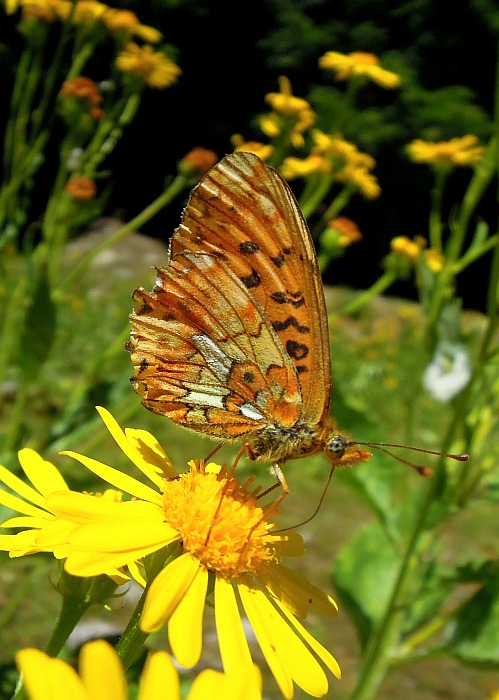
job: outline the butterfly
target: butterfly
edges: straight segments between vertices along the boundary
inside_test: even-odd
[[[191,193],[180,224],[171,240],[168,267],[157,269],[157,279],[152,293],[139,286],[133,294],[132,330],[128,346],[135,371],[130,383],[148,410],[166,416],[181,426],[224,441],[242,439],[250,459],[281,465],[292,460],[323,452],[332,466],[352,465],[368,459],[372,455],[338,432],[334,419],[329,415],[331,384],[330,348],[325,299],[314,244],[293,192],[278,173],[251,153],[237,152],[226,156],[202,178]]]

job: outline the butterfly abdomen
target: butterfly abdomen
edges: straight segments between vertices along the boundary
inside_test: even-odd
[[[298,459],[322,451],[323,445],[320,434],[315,426],[311,426],[301,421],[297,421],[293,425],[285,426],[278,423],[267,425],[257,432],[252,438],[248,439],[248,444],[250,448],[250,455],[253,460],[271,463],[282,463],[288,460]]]

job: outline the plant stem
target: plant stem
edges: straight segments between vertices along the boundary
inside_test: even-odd
[[[354,314],[358,312],[363,308],[375,297],[381,294],[393,284],[397,280],[397,275],[391,271],[386,271],[371,287],[360,294],[342,307],[339,313],[341,316]]]

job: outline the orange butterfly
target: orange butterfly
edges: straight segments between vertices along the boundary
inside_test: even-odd
[[[291,190],[278,173],[252,154],[240,152],[226,156],[200,181],[191,194],[180,225],[173,235],[168,268],[160,269],[154,289],[150,294],[140,287],[133,294],[132,334],[128,346],[134,367],[132,385],[147,409],[170,418],[182,426],[225,440],[243,438],[250,459],[278,464],[324,451],[331,465],[351,465],[368,459],[372,453],[360,449],[337,431],[334,419],[329,416],[331,378],[329,338],[325,301],[314,245],[306,223]]]

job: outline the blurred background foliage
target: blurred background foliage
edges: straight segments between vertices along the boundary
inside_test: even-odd
[[[344,103],[330,98],[336,89],[334,80],[318,67],[318,58],[326,51],[368,51],[382,57],[384,67],[402,75],[402,87],[394,93],[369,83],[360,93],[358,108],[345,119],[344,136],[377,159],[376,172],[384,197],[372,203],[357,198],[344,213],[355,220],[364,234],[362,250],[346,251],[348,264],[331,269],[324,280],[364,289],[375,281],[381,269],[372,260],[380,260],[395,235],[417,236],[425,233],[432,173],[421,167],[416,178],[415,170],[403,153],[403,146],[415,138],[438,141],[473,132],[483,142],[491,133],[492,93],[499,14],[495,0],[457,0],[450,6],[430,0],[393,1],[377,4],[367,0],[260,0],[231,7],[221,0],[127,0],[119,6],[137,12],[143,23],[159,27],[176,49],[174,57],[182,69],[182,78],[166,92],[150,90],[143,95],[142,108],[108,162],[114,178],[108,209],[128,220],[150,202],[151,194],[159,191],[167,174],[175,170],[175,163],[195,145],[211,148],[221,156],[232,150],[227,135],[244,131],[246,138],[262,138],[253,116],[265,111],[263,95],[277,89],[277,77],[284,73],[290,79],[294,94],[308,99],[322,116],[318,127],[327,131],[327,120],[336,121],[335,107]],[[485,263],[478,263],[461,276],[458,290],[466,306],[483,309],[485,297]],[[7,86],[23,42],[13,42],[13,19],[0,28],[0,79]],[[178,208],[168,207],[142,229],[147,234],[165,240],[178,223]],[[453,173],[445,195],[447,211],[462,196],[468,178],[460,170]],[[412,284],[399,281],[393,292],[413,298]],[[481,211],[488,214],[495,205],[491,195],[481,202]],[[5,124],[7,102],[0,109],[1,125]],[[40,192],[39,214],[46,202]]]

